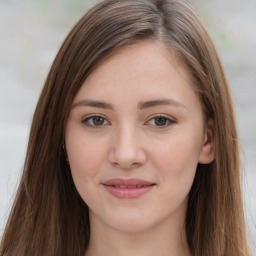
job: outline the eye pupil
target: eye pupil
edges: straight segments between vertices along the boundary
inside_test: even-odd
[[[96,125],[103,125],[104,123],[104,119],[105,118],[101,117],[97,116],[99,117],[94,117],[93,120],[93,124]]]
[[[158,126],[162,126],[166,125],[166,121],[167,122],[166,118],[162,117],[159,117],[155,118],[155,124]]]

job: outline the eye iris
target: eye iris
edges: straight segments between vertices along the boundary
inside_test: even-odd
[[[94,117],[93,120],[93,124],[96,125],[103,125],[104,123],[104,118],[100,117]]]
[[[166,125],[166,121],[167,122],[166,118],[162,117],[159,117],[155,118],[155,124],[158,126],[162,126]]]

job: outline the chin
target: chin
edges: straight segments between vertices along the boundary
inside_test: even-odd
[[[124,220],[123,222],[119,223],[113,223],[112,227],[117,230],[122,231],[120,232],[135,233],[139,233],[145,231],[150,228],[150,225],[145,223],[142,223],[138,221],[128,221]]]
[[[142,232],[147,230],[153,226],[154,226],[154,221],[149,218],[142,215],[138,216],[139,215],[131,215],[133,214],[125,215],[117,214],[117,215],[110,219],[105,221],[108,225],[115,229],[123,232],[136,233]]]

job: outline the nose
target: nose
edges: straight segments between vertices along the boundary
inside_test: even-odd
[[[140,143],[141,139],[139,137],[139,133],[136,128],[130,127],[124,125],[124,127],[120,127],[113,135],[112,139],[111,146],[108,157],[109,162],[113,165],[119,167],[123,169],[129,169],[133,168],[138,167],[144,164],[146,160],[146,154],[142,147],[142,143]]]

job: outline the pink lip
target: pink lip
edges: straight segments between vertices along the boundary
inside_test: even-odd
[[[156,184],[152,182],[144,181],[146,180],[134,179],[123,179],[117,178],[119,179],[112,179],[102,183],[102,184],[109,193],[114,196],[118,198],[137,198],[150,191]]]

